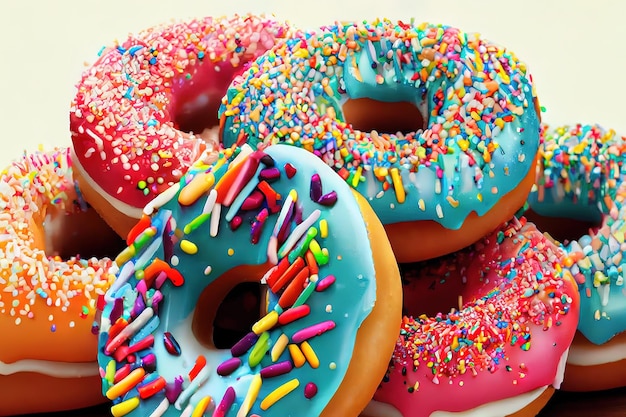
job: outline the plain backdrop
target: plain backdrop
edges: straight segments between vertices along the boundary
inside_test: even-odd
[[[472,1],[434,0],[316,0],[312,1],[228,0],[110,0],[105,2],[92,0],[0,0],[0,167],[27,150],[69,145],[68,111],[80,74],[86,65],[94,61],[99,50],[114,39],[124,39],[130,33],[173,19],[251,12],[271,14],[304,28],[311,28],[341,20],[370,20],[376,17],[444,23],[471,32],[475,32],[514,51],[519,58],[527,63],[533,75],[541,104],[547,109],[542,118],[549,124],[574,123],[598,123],[626,134],[625,100],[626,92],[626,2],[619,0],[531,0],[509,1],[476,0]]]

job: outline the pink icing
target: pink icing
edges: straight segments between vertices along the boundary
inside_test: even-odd
[[[487,403],[516,396],[554,383],[562,354],[569,348],[576,329],[579,299],[573,280],[563,278],[559,264],[564,255],[531,224],[522,219],[514,219],[471,247],[452,255],[415,265],[416,270],[404,273],[405,317],[389,371],[373,399],[395,406],[404,417],[428,416],[435,411],[458,412],[468,410]],[[436,308],[440,294],[455,294],[446,301],[456,304],[456,296],[462,296],[461,309],[455,308],[448,313],[431,316],[422,313]]]
[[[286,24],[262,17],[244,15],[225,18],[205,18],[151,28],[131,36],[122,43],[116,43],[103,49],[94,65],[83,72],[70,113],[70,125],[75,153],[85,174],[97,183],[109,196],[133,207],[141,208],[158,194],[179,180],[193,162],[199,158],[207,146],[202,139],[189,133],[200,134],[204,128],[217,125],[217,109],[232,78],[241,73],[247,63],[274,45],[277,40],[293,35],[292,29]]]

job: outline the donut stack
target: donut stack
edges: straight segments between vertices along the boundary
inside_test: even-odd
[[[339,416],[354,417],[536,416],[557,388],[585,391],[626,386],[624,348],[624,200],[622,155],[626,139],[595,125],[577,125],[552,129],[540,123],[540,108],[528,68],[511,50],[450,26],[383,20],[335,23],[308,32],[264,16],[240,15],[192,20],[153,27],[103,49],[95,63],[82,74],[70,112],[71,148],[25,155],[1,175],[3,219],[0,223],[0,330],[12,337],[9,349],[0,347],[0,416],[73,409],[110,401],[112,416]],[[553,219],[575,219],[580,228]],[[44,401],[31,402],[33,388]]]

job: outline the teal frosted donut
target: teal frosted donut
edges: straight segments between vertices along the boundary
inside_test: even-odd
[[[614,379],[590,377],[589,368],[595,365],[621,362],[626,366],[626,299],[624,280],[626,265],[626,245],[625,241],[626,223],[626,193],[624,155],[626,151],[626,138],[600,126],[578,124],[553,128],[543,126],[542,143],[537,171],[537,183],[529,197],[530,218],[540,222],[540,229],[547,232],[560,241],[568,256],[564,267],[568,269],[576,280],[581,294],[581,309],[578,330],[585,337],[578,337],[571,349],[564,387],[570,389],[581,390],[609,388],[626,384],[624,373]],[[588,346],[589,342],[598,348]]]
[[[226,151],[213,166],[193,166],[181,181],[145,207],[145,216],[129,234],[129,246],[115,259],[121,269],[103,307],[98,356],[105,395],[113,401],[112,415],[119,416],[284,416],[295,410],[306,416],[357,415],[368,402],[382,378],[397,337],[401,313],[401,288],[398,270],[383,228],[366,202],[326,165],[306,151],[278,145],[255,151],[248,146]],[[255,322],[244,336],[228,350],[215,348],[213,326],[220,302],[236,284],[243,282],[265,282],[269,290],[268,313]]]
[[[304,148],[316,154],[368,200],[387,229],[395,254],[401,262],[434,257],[471,244],[511,217],[523,205],[532,184],[532,175],[539,139],[539,116],[531,79],[524,64],[510,51],[455,28],[424,23],[419,25],[377,20],[370,23],[343,23],[322,28],[282,42],[262,56],[230,86],[220,108],[221,140],[226,147],[236,143],[285,143]],[[406,245],[418,238],[429,240],[429,245]],[[408,222],[420,224],[410,232]],[[477,220],[474,228],[468,224]]]

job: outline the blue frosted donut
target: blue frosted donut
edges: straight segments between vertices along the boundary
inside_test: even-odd
[[[603,389],[626,385],[626,377],[623,371],[611,379],[609,370],[604,369],[601,377],[593,377],[590,370],[592,366],[612,363],[614,369],[621,369],[616,365],[618,361],[626,366],[626,289],[624,282],[626,266],[626,245],[625,241],[626,223],[626,193],[624,155],[626,151],[626,137],[620,136],[613,130],[594,125],[575,124],[553,128],[542,126],[542,142],[536,183],[529,197],[529,218],[539,223],[540,228],[561,242],[568,256],[564,266],[577,281],[581,296],[580,309],[579,334],[570,351],[564,385],[565,389],[578,390]]]
[[[284,416],[295,410],[306,416],[357,415],[368,402],[384,374],[396,340],[401,316],[401,287],[397,266],[382,226],[367,203],[322,161],[305,151],[282,145],[254,151],[249,146],[226,150],[213,166],[194,166],[178,183],[145,207],[145,216],[129,234],[129,246],[115,259],[121,269],[114,284],[108,292],[102,314],[98,356],[105,395],[113,401],[112,415],[151,416],[209,415],[218,416]],[[214,317],[222,298],[237,284],[243,282],[265,282],[270,293],[267,313],[252,326],[251,330],[229,349],[216,349],[212,339]]]
[[[385,226],[399,262],[412,261],[443,255],[471,244],[510,218],[523,205],[531,186],[539,139],[539,115],[530,76],[526,68],[511,51],[452,27],[429,24],[414,25],[377,19],[373,22],[336,24],[282,42],[256,60],[248,70],[231,84],[220,109],[221,139],[225,147],[235,143],[285,143],[304,148],[316,154],[368,200]],[[429,245],[406,244],[426,239]]]

